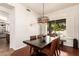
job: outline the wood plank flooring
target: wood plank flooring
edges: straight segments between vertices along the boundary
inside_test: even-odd
[[[7,56],[11,55],[14,51],[14,50],[9,48],[9,44],[7,44],[6,38],[0,38],[0,56]]]
[[[61,48],[61,51],[60,56],[79,56],[79,49],[75,49],[71,47],[63,46],[65,47]],[[30,56],[29,50],[29,46],[25,47],[24,47],[18,50],[17,50],[10,55],[12,56]]]

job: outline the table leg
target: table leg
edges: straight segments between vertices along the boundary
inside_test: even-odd
[[[40,50],[36,48],[33,49],[34,51],[32,55],[33,56],[46,56],[46,54],[42,53],[41,50]]]
[[[33,48],[33,52],[32,56],[34,56],[38,54],[39,52],[37,48]]]

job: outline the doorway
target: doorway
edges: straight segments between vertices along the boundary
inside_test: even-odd
[[[9,46],[9,34],[8,27],[9,25],[7,16],[0,14],[0,51],[8,50]],[[1,12],[1,11],[0,10],[0,12]],[[4,13],[5,13],[5,12],[4,11]]]
[[[13,49],[10,48],[10,35],[11,31],[10,26],[11,28],[11,23],[12,13],[13,7],[6,3],[0,3],[0,7],[2,7],[2,9],[0,11],[0,57],[2,54],[2,56],[6,55],[4,56],[9,55],[13,52]]]

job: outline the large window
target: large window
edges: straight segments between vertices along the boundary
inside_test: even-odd
[[[48,24],[48,29],[49,33],[60,31],[62,31],[66,30],[66,19],[60,19],[58,20],[49,21]]]

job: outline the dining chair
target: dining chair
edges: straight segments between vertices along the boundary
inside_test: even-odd
[[[59,39],[54,39],[51,44],[51,47],[49,48],[45,48],[40,52],[44,53],[49,56],[56,56],[57,52],[57,46],[56,48],[58,40]]]
[[[32,36],[30,36],[30,41],[35,40],[36,40],[36,35]],[[30,46],[30,55],[32,53],[33,49],[34,48]]]
[[[42,39],[43,35],[37,35],[37,39]]]
[[[60,37],[57,37],[59,38],[55,38],[57,39],[56,48],[56,55],[59,56],[60,54]],[[56,37],[58,35],[54,33],[54,34],[51,35],[51,37]]]
[[[35,36],[30,36],[30,41],[34,40],[39,39],[39,40],[43,38],[41,37],[45,37],[45,35],[33,35]],[[30,46],[30,55],[33,51],[34,52],[35,49],[34,48]]]
[[[57,56],[61,55],[60,54],[60,38],[57,38],[56,46],[56,50],[55,51]]]

